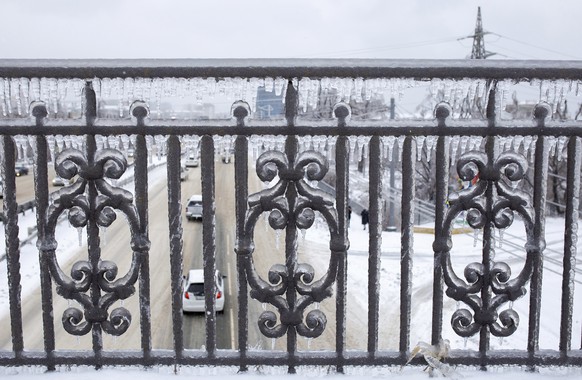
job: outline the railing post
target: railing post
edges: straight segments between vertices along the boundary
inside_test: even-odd
[[[347,212],[349,188],[349,164],[350,160],[349,153],[349,142],[348,137],[340,134],[337,139],[336,146],[336,204],[338,216],[338,229],[340,234],[345,237],[347,236]],[[344,372],[346,333],[346,304],[347,282],[347,247],[346,252],[338,259],[337,282],[336,288],[337,290],[336,302],[337,306],[336,311],[336,349],[337,361],[336,370],[339,374]],[[340,130],[347,127],[347,120],[350,114],[350,110],[346,107],[336,107],[334,112],[338,120],[338,127]]]
[[[565,216],[564,251],[562,282],[562,296],[560,334],[560,338],[559,349],[562,357],[566,360],[571,349],[572,326],[574,295],[575,286],[574,281],[578,236],[578,217],[580,184],[582,163],[582,151],[580,138],[576,136],[571,136],[568,144],[567,163],[566,207]]]
[[[181,364],[183,356],[184,346],[182,302],[183,248],[182,209],[181,200],[180,167],[181,148],[179,136],[171,135],[168,138],[167,176],[168,190],[168,214],[170,249],[170,265],[172,296],[172,311],[173,331],[174,349],[176,357],[176,365]]]
[[[49,202],[47,158],[48,154],[46,136],[40,135],[36,137],[36,161],[34,166],[35,174],[35,188],[37,208],[36,210],[37,220],[38,242],[42,241],[46,234],[45,230],[46,226],[47,210]],[[43,319],[44,342],[47,359],[47,367],[50,371],[55,369],[54,359],[55,341],[52,292],[52,283],[50,274],[48,257],[42,254],[42,250],[39,250],[39,259],[41,271],[41,288]],[[43,103],[33,103],[31,113],[36,118],[36,125],[42,127],[48,114],[46,107]],[[11,173],[6,173],[12,180],[9,182],[14,182],[14,167],[12,164]],[[13,159],[14,155],[7,152],[5,152],[7,159],[10,155]],[[8,201],[5,197],[4,202]]]
[[[434,257],[432,323],[432,334],[431,341],[433,345],[437,345],[442,337],[443,299],[443,270],[441,257],[447,249],[448,233],[445,229],[444,224],[446,216],[446,203],[448,195],[449,161],[449,149],[448,138],[444,135],[440,135],[437,140],[436,161],[436,186],[435,209],[435,230]],[[450,115],[450,109],[448,105],[444,107],[437,107],[436,112],[436,116],[438,123],[438,129],[442,130],[446,129],[445,119]]]
[[[287,273],[292,280],[297,267],[297,233],[295,217],[291,212],[289,218],[285,232],[285,250]],[[285,97],[285,114],[287,122],[287,127],[291,130],[295,125],[295,120],[297,112],[298,98],[297,89],[294,88],[292,80],[289,80]],[[294,328],[288,328],[287,333],[288,373],[292,374],[296,373],[296,369],[297,333]],[[285,141],[285,153],[289,161],[289,167],[294,167],[294,163],[298,150],[298,145],[297,136],[293,134],[289,134]],[[286,295],[287,301],[289,305],[295,305],[297,297],[295,283],[287,280],[288,284]],[[290,210],[293,210],[294,203],[297,196],[294,186],[290,186],[286,194],[287,202],[289,202]]]
[[[536,354],[539,349],[540,317],[543,264],[543,252],[545,248],[545,214],[549,155],[547,142],[543,132],[545,128],[545,118],[551,114],[551,109],[546,105],[538,105],[534,110],[534,116],[538,129],[538,135],[535,150],[533,202],[534,217],[533,236],[532,244],[535,251],[533,255],[533,270],[531,279],[530,294],[529,320],[528,341],[527,348],[530,360],[533,363]]]
[[[382,241],[382,222],[380,217],[380,213],[382,202],[382,180],[380,142],[380,136],[373,136],[369,143],[370,150],[369,155],[369,233],[368,282],[368,302],[369,306],[368,317],[368,356],[374,358],[378,349],[379,304],[380,288],[381,247]]]
[[[212,136],[206,135],[201,138],[200,144],[201,146],[201,175],[203,214],[202,222],[203,244],[204,291],[206,311],[205,315],[206,335],[206,351],[209,358],[215,358],[216,354],[216,285],[215,277],[216,263],[215,224],[215,194],[214,141]]]
[[[414,203],[416,188],[415,174],[416,172],[416,145],[412,136],[407,136],[404,141],[403,145],[402,160],[402,199],[401,203],[402,211],[401,236],[401,270],[400,293],[400,339],[399,348],[402,359],[405,360],[410,347],[412,276],[412,264],[414,249],[413,240],[414,212]],[[395,153],[391,160],[396,160]]]
[[[139,223],[139,233],[145,240],[149,240],[148,199],[148,150],[145,135],[139,134],[136,137],[135,168],[134,167],[135,178],[135,191],[136,205]],[[149,247],[143,247],[143,252],[141,252],[141,260],[139,274],[139,294],[141,337],[141,345],[145,362],[150,363],[152,346],[151,337],[151,319],[150,294]],[[137,119],[137,128],[142,129],[145,125],[145,119],[147,115],[147,107],[140,107],[133,110]]]
[[[238,280],[238,334],[239,372],[246,372],[248,369],[247,363],[248,341],[248,285],[245,267],[245,262],[251,259],[250,252],[244,251],[240,251],[244,245],[243,240],[246,236],[245,221],[245,216],[247,211],[248,187],[248,138],[243,135],[237,135],[235,142],[235,189],[236,237],[236,252]],[[236,119],[238,128],[244,127],[244,120],[249,115],[250,111],[247,104],[241,102],[233,107],[233,115]]]

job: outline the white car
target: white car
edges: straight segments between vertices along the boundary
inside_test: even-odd
[[[204,269],[193,269],[189,271],[187,276],[184,276],[183,291],[183,312],[205,312],[204,276]],[[224,283],[222,274],[217,269],[215,272],[214,278],[216,285],[216,298],[215,309],[218,313],[224,310],[225,302]]]
[[[188,220],[197,219],[202,219],[203,212],[202,199],[202,195],[192,195],[187,204],[186,209],[186,216]]]
[[[188,167],[197,167],[199,166],[199,162],[198,158],[193,155],[191,155],[185,162],[185,166]]]

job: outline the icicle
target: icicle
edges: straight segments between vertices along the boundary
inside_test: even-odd
[[[268,212],[264,212],[263,214],[264,218],[265,232],[268,232],[269,230],[269,214]]]
[[[512,310],[513,308],[513,301],[509,301],[509,310]]]
[[[460,301],[456,301],[456,310],[459,310],[460,308]]]
[[[107,233],[107,227],[101,226],[100,227],[100,234],[101,244],[103,247],[106,246],[107,242],[107,236],[106,231]]]
[[[6,80],[6,82],[3,78],[1,82],[3,87],[2,96],[2,110],[3,116],[7,116],[11,113],[10,108],[11,101],[10,96],[10,82]]]
[[[406,137],[404,136],[399,136],[397,141],[398,143],[398,155],[397,162],[400,162],[401,158],[402,160],[403,149],[403,145]]]
[[[19,79],[12,79],[11,83],[11,87],[14,87],[12,91],[10,91],[14,94],[15,102],[16,100],[17,114],[18,116],[22,116],[21,92],[20,83],[21,85],[21,83]]]
[[[438,139],[438,137],[434,136],[427,136],[425,140],[425,144],[427,148],[427,162],[430,162],[432,155],[434,147]]]
[[[499,346],[502,346],[504,341],[504,337],[500,336],[502,337],[499,337]]]
[[[550,157],[555,157],[557,153],[556,154],[557,140],[554,136],[550,136],[548,137],[547,138],[548,146],[548,150]]]
[[[474,236],[473,247],[476,247],[477,245],[477,244],[479,237],[480,231],[479,229],[475,229],[474,232]]]
[[[452,137],[450,145],[450,158],[452,165],[456,165],[456,157],[459,145],[460,138],[461,137],[456,135]]]
[[[567,140],[568,138],[563,136],[557,139],[557,152],[556,150],[558,162],[559,162],[562,160],[564,149],[565,144],[566,146]]]
[[[280,249],[281,231],[279,229],[275,231],[275,246],[276,250],[278,250]]]
[[[350,150],[350,155],[352,158],[352,159],[356,160],[355,151],[357,138],[354,136],[349,136]],[[359,162],[359,159],[358,160]]]
[[[417,150],[417,161],[421,161],[422,157],[423,145],[424,145],[425,137],[423,136],[418,136],[414,139],[416,140]]]
[[[320,308],[320,304],[319,302],[315,302],[314,305],[315,310],[319,310]]]
[[[271,349],[273,350],[275,349],[276,339],[277,338],[272,338],[271,341]]]
[[[383,157],[388,159],[390,163],[392,160],[394,144],[396,139],[395,136],[387,136],[389,137],[384,137],[382,138],[383,148]]]
[[[462,347],[467,348],[468,337],[464,337],[464,346]]]
[[[314,338],[308,338],[306,339],[307,343],[307,349],[309,350],[311,347],[311,343],[313,339]]]
[[[498,247],[501,248],[503,247],[503,233],[506,231],[502,228],[500,228],[499,231],[499,243]]]
[[[267,303],[263,303],[261,304],[262,306],[263,311],[266,311],[267,309]]]
[[[79,345],[80,345],[80,336],[76,336],[76,344]]]
[[[81,227],[77,227],[78,237],[79,246],[80,248],[83,244],[82,243],[83,232],[83,228]]]
[[[300,232],[302,237],[302,241],[305,242],[306,234],[307,230],[305,229],[300,229]]]

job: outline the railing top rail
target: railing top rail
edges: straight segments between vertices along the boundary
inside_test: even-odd
[[[277,59],[113,59],[109,60],[77,59],[66,60],[60,59],[8,59],[0,60],[0,77],[49,77],[53,78],[140,77],[146,78],[163,77],[298,77],[320,78],[325,77],[400,78],[413,78],[423,80],[438,78],[462,79],[467,78],[512,79],[518,80],[529,79],[559,79],[582,80],[582,61],[502,60],[433,60],[411,59],[407,60],[369,59]]]

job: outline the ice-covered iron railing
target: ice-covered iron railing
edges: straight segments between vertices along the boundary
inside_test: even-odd
[[[435,240],[434,247],[436,253],[441,259],[448,296],[467,305],[472,309],[472,313],[467,309],[460,308],[452,315],[452,323],[454,331],[461,336],[467,337],[481,332],[480,343],[483,352],[487,350],[490,333],[496,336],[508,336],[515,332],[519,323],[519,316],[513,309],[504,310],[498,315],[498,311],[505,303],[515,301],[526,293],[525,285],[532,275],[534,258],[541,256],[544,247],[543,239],[534,239],[534,217],[529,194],[511,187],[504,180],[510,183],[523,179],[527,170],[528,160],[520,154],[509,152],[499,153],[495,136],[488,136],[484,151],[471,151],[464,154],[457,160],[457,171],[460,179],[467,182],[478,178],[474,186],[449,195],[449,207],[442,228],[446,234]],[[466,218],[468,223],[473,229],[483,229],[483,262],[469,264],[465,269],[466,282],[460,279],[453,270],[450,254],[451,243],[450,237],[454,221],[463,211],[467,211]],[[495,239],[493,235],[494,228],[507,229],[513,222],[515,211],[520,215],[525,225],[527,259],[524,267],[518,276],[511,280],[511,269],[506,263],[494,261],[495,253]],[[490,127],[494,128],[494,89],[492,89],[488,108]],[[541,128],[549,110],[543,106],[538,106],[535,116]],[[437,117],[442,123],[451,111],[445,106],[439,106],[436,111]]]
[[[434,345],[443,338],[443,300],[445,292],[470,308],[453,314],[456,333],[467,335],[480,333],[479,353],[456,350],[448,361],[462,364],[582,365],[582,353],[571,349],[573,286],[580,173],[580,138],[582,131],[578,123],[546,120],[544,113],[537,113],[536,123],[499,121],[494,115],[500,82],[525,80],[562,81],[564,86],[576,87],[582,77],[582,64],[575,62],[360,61],[274,60],[273,61],[66,61],[0,61],[3,115],[0,119],[4,158],[6,230],[13,351],[0,353],[1,365],[43,364],[52,369],[59,364],[115,365],[120,364],[236,365],[244,370],[250,365],[286,365],[292,372],[299,365],[333,365],[340,371],[347,365],[404,365],[410,348],[415,167],[422,148],[430,146],[436,156],[436,204],[432,339]],[[100,167],[91,142],[95,136],[136,136],[135,212],[130,197],[96,185],[104,176],[117,175],[124,163],[111,151],[111,170],[80,177],[89,191],[88,206],[71,215],[90,214],[90,264],[80,264],[74,271],[72,284],[50,261],[50,249],[41,255],[42,279],[45,351],[25,351],[22,337],[18,237],[14,175],[15,160],[21,136],[36,136],[38,157],[46,157],[47,139],[56,135],[85,136],[89,150],[80,155],[65,153],[77,166]],[[217,350],[213,296],[206,297],[206,342],[204,350],[185,350],[181,306],[182,244],[179,165],[183,141],[188,151],[200,142],[204,207],[203,226],[203,253],[207,295],[214,293],[212,277],[215,269],[214,152],[223,149],[220,136],[235,136],[238,297],[238,351]],[[112,197],[120,201],[117,205],[134,217],[132,238],[147,242],[147,138],[163,145],[167,136],[171,287],[172,291],[173,351],[152,350],[150,329],[148,252],[145,244],[137,244],[131,273],[118,283],[108,265],[100,272],[97,210]],[[84,107],[89,120],[63,119],[53,112],[60,88],[72,81],[78,98],[87,80],[102,92],[114,83],[123,84],[124,106],[146,99],[143,88],[155,89],[161,82],[173,86],[245,84],[233,91],[247,100],[241,90],[255,79],[277,91],[288,90],[286,120],[263,122],[249,118],[249,108],[238,102],[234,107],[234,120],[145,120],[144,107],[134,108],[134,118],[94,119],[90,100]],[[297,109],[313,101],[314,88],[329,86],[365,96],[367,89],[395,84],[396,89],[413,80],[442,81],[446,87],[458,80],[470,94],[477,89],[489,97],[487,120],[457,121],[447,117],[446,107],[437,108],[436,121],[348,121],[348,107],[336,106],[336,119],[313,121],[297,117]],[[548,150],[566,142],[568,168],[560,347],[555,351],[539,352],[541,280]],[[349,158],[362,150],[369,158],[370,222],[368,292],[367,351],[346,350],[347,236],[345,232]],[[383,174],[379,159],[396,147],[402,162],[402,223],[400,273],[400,331],[398,352],[380,350],[377,339],[384,323],[380,318],[381,199]],[[104,351],[100,345],[100,330],[106,323],[102,291],[123,298],[131,292],[136,280],[140,287],[141,350],[120,355]],[[73,332],[85,332],[89,325],[93,335],[93,352],[61,352],[55,349],[50,286],[53,279],[68,296],[89,291],[91,302],[83,302],[85,322],[74,311],[67,320]],[[483,262],[469,265],[465,282],[454,272],[450,264],[450,221],[462,211],[468,211],[470,225],[484,228]],[[309,226],[313,210],[324,215],[332,235],[330,263],[323,277],[316,279],[310,268],[297,262],[297,229]],[[285,265],[275,265],[267,280],[260,278],[252,265],[254,222],[262,212],[270,213],[270,227],[286,230]],[[519,275],[512,279],[507,264],[493,262],[492,228],[509,225],[514,211],[527,220],[526,264]],[[498,312],[498,307],[523,295],[529,280],[530,304],[527,351],[489,351],[489,335],[510,335],[518,321],[515,311]],[[326,301],[333,284],[336,290],[335,352],[298,351],[295,335],[316,336],[325,327],[323,312],[303,314],[309,304]],[[326,159],[311,148],[301,152],[297,143],[308,136],[332,136],[337,172],[335,201],[312,189],[305,179],[318,180],[327,168]],[[287,334],[287,352],[266,352],[249,349],[248,331],[249,301],[247,295],[276,307],[260,318],[262,332],[272,337]],[[280,182],[268,189],[249,196],[247,164],[253,136],[284,136],[284,153],[271,149],[257,160],[258,177],[272,180],[276,171]],[[499,151],[512,149],[513,136],[524,137],[520,142],[535,154],[527,158],[534,170],[534,191],[530,198],[515,191],[508,183],[518,178],[528,161],[518,155]],[[45,216],[50,214],[46,167],[37,160],[35,181],[41,241],[51,234]],[[467,179],[479,172],[478,186],[449,199],[449,161],[459,162],[459,176]],[[34,108],[35,123],[18,104],[44,100],[49,116],[44,118],[42,109]],[[113,325],[121,326],[130,319],[125,312],[113,315]],[[485,153],[463,153],[467,143],[477,149],[485,140]],[[67,163],[62,174],[71,174]],[[143,86],[144,78],[154,87]],[[90,276],[92,286],[84,288]]]
[[[299,153],[297,135],[288,135],[285,142],[285,153],[271,150],[262,154],[256,161],[257,174],[260,180],[270,182],[278,176],[278,182],[273,186],[258,193],[248,196],[246,216],[237,218],[239,225],[236,251],[250,287],[250,296],[264,303],[269,303],[277,309],[279,316],[271,311],[264,311],[258,321],[261,332],[267,337],[278,338],[287,333],[287,348],[292,363],[297,350],[297,335],[312,338],[320,336],[325,328],[327,320],[325,314],[316,308],[304,315],[306,308],[331,296],[338,272],[345,276],[345,263],[348,245],[346,217],[347,195],[346,180],[347,174],[345,170],[340,171],[340,183],[345,184],[338,189],[337,206],[339,213],[334,206],[335,200],[325,192],[311,186],[307,181],[321,181],[329,169],[325,156],[312,150]],[[252,258],[254,247],[254,231],[258,218],[265,212],[269,213],[269,225],[276,230],[285,230],[285,265],[277,264],[270,269],[267,282],[254,269]],[[305,230],[313,226],[316,211],[320,213],[329,227],[331,256],[328,269],[322,278],[316,280],[314,267],[305,263],[298,263],[297,247],[298,229]],[[286,114],[287,126],[293,128],[296,116],[297,92],[290,84],[287,88],[286,100],[287,110]],[[347,140],[342,136],[336,145],[336,164],[347,169],[348,161]],[[350,109],[345,105],[337,105],[336,110],[340,128],[344,125]],[[243,116],[248,115],[248,109],[241,105],[237,105],[234,112],[240,124],[244,122]],[[235,161],[237,172],[248,165],[246,158],[238,156]],[[244,151],[244,143],[239,140],[237,150]],[[290,365],[290,370],[294,371],[294,366]],[[238,211],[242,212],[244,208],[240,207]]]

